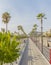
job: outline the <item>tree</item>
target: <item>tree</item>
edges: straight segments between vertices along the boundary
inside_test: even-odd
[[[35,23],[33,27],[36,32],[38,25],[36,24]]]
[[[38,25],[36,24],[35,23],[33,27],[34,33],[35,38],[36,36],[36,46],[37,44],[37,29]]]
[[[3,65],[5,63],[11,63],[17,60],[18,57],[19,59],[19,48],[18,47],[20,43],[19,40],[18,42],[15,35],[11,40],[10,32],[9,34],[8,32],[6,36],[6,33],[2,34],[4,33],[0,33],[0,65]]]
[[[36,24],[34,24],[33,27],[34,34],[36,37],[37,33],[37,29],[38,25]]]
[[[41,23],[41,49],[42,47],[41,51],[43,54],[43,19],[47,19],[46,18],[44,13],[40,13],[37,15],[37,19],[39,19]]]
[[[3,29],[2,27],[1,30],[4,34],[5,30],[4,27]]]
[[[35,36],[36,31],[38,26],[36,25],[38,24],[34,24],[32,29],[30,33],[29,32],[30,36]]]
[[[11,17],[9,13],[8,12],[4,12],[2,15],[2,20],[6,25],[6,34],[7,32],[7,28],[8,30],[7,25]]]
[[[24,34],[26,37],[27,35],[24,30],[22,26],[20,24],[18,27],[18,30],[21,30]]]

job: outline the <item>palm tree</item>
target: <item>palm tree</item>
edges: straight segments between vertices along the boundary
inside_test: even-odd
[[[3,29],[2,27],[1,30],[4,34],[5,30],[4,27]]]
[[[23,35],[27,35],[24,30],[22,26],[20,24],[18,27],[18,30],[20,30],[25,34]]]
[[[8,28],[7,30],[7,25],[11,17],[9,13],[7,12],[6,12],[2,14],[2,20],[6,25],[6,34],[7,32]]]
[[[34,24],[32,29],[30,33],[28,34],[31,36],[35,36],[35,35],[37,28],[37,24]]]
[[[43,54],[43,19],[47,19],[45,18],[45,14],[44,13],[40,13],[37,15],[37,19],[39,19],[41,23],[41,49],[42,47],[41,51]]]
[[[38,26],[37,23],[36,25],[35,23],[33,27],[36,31]]]
[[[37,29],[38,25],[36,24],[35,23],[33,27],[34,33],[35,38],[36,36],[35,40],[36,38],[36,46],[37,44]]]

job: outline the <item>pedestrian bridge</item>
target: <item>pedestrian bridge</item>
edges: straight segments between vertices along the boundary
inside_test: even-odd
[[[29,39],[29,43],[27,43],[27,44],[22,57],[20,62],[19,65],[50,65],[50,64],[42,54],[39,50],[31,39]]]

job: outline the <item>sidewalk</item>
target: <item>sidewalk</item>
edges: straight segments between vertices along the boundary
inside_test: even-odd
[[[27,46],[22,59],[20,65],[51,65],[49,63],[41,53],[34,43],[33,43],[31,39],[29,39],[29,44]]]

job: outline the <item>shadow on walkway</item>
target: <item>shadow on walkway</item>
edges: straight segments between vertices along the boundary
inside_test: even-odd
[[[19,65],[28,65],[28,42],[25,49],[25,53],[24,51],[23,56]]]

